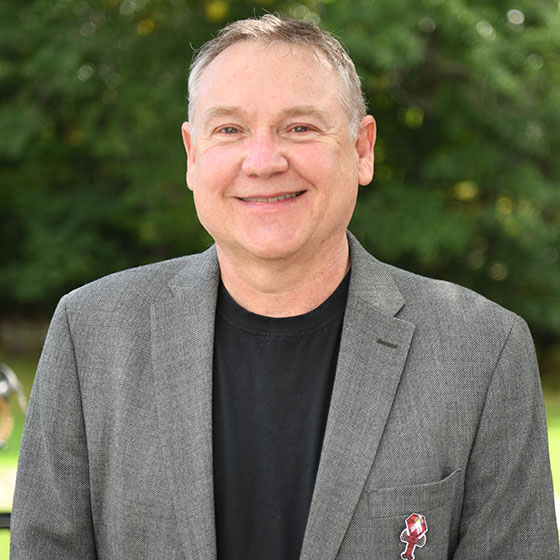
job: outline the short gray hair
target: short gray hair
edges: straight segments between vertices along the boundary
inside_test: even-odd
[[[195,55],[191,63],[188,82],[188,119],[192,123],[198,83],[204,70],[220,53],[230,46],[239,42],[252,40],[269,44],[275,41],[283,42],[291,45],[302,46],[324,55],[338,74],[341,82],[342,90],[341,101],[348,115],[351,134],[357,135],[362,118],[366,115],[367,109],[359,78],[352,60],[339,40],[310,21],[283,18],[270,14],[266,14],[259,18],[251,18],[233,22],[221,29],[216,37],[204,44]]]

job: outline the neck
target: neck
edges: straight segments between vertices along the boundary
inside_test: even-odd
[[[348,271],[350,266],[348,243],[345,235],[339,246],[325,254],[316,255],[311,259],[288,262],[284,259],[272,260],[253,260],[240,262],[218,246],[218,256],[222,281],[229,293],[237,303],[249,311],[261,315],[272,317],[288,317],[307,313],[322,304],[336,289]]]

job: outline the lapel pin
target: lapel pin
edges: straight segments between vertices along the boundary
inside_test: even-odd
[[[400,557],[404,560],[415,560],[415,556],[414,554],[416,547],[422,548],[426,543],[426,534],[428,530],[426,519],[423,515],[414,513],[406,519],[406,528],[401,532],[400,539],[403,543],[406,543],[406,548]]]

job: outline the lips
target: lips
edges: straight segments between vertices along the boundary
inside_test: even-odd
[[[252,202],[267,203],[290,199],[295,198],[299,196],[306,191],[297,191],[299,192],[290,193],[276,196],[272,197],[239,197],[241,201],[248,202]]]

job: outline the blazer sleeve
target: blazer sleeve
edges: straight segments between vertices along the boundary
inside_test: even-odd
[[[459,544],[453,556],[454,560],[532,560],[537,559],[558,560],[558,541],[548,449],[545,412],[537,364],[531,336],[524,321],[517,316],[493,372],[474,445],[472,449],[466,473],[464,505],[461,519]]]
[[[74,350],[64,297],[55,311],[47,337],[34,382],[21,446],[11,523],[11,560],[54,559],[59,560],[79,558],[85,560],[96,559],[90,500],[88,454],[79,383]]]

